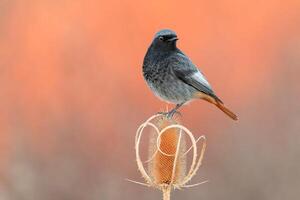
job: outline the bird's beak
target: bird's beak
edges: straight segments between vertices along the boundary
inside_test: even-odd
[[[174,37],[172,38],[171,38],[167,40],[169,42],[176,41],[180,38]]]

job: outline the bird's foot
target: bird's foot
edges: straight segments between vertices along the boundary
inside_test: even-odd
[[[157,114],[165,116],[168,115],[169,112],[158,112]]]
[[[164,116],[168,119],[172,119],[175,114],[177,114],[181,116],[181,113],[176,110],[172,110],[168,112],[159,112],[157,113]]]

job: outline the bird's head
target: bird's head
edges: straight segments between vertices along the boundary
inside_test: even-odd
[[[175,32],[171,30],[167,29],[162,29],[164,30],[161,30],[155,34],[152,44],[152,46],[156,49],[163,51],[173,50],[176,49],[176,42],[178,39],[178,38]]]

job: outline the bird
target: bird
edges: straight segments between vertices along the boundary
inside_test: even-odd
[[[190,58],[183,53],[176,45],[178,39],[177,35],[173,30],[167,29],[162,29],[156,33],[152,42],[148,48],[143,61],[142,72],[143,70],[143,76],[147,84],[157,97],[166,102],[171,103],[176,105],[173,109],[168,112],[163,113],[169,118],[172,118],[174,114],[178,112],[177,110],[182,106],[195,99],[202,99],[214,105],[222,111],[232,119],[237,120],[238,119],[237,115],[226,107],[220,98],[216,95],[207,79],[203,74],[190,59]]]

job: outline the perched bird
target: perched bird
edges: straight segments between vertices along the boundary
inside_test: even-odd
[[[143,67],[143,75],[148,85],[157,97],[165,101],[171,103],[176,104],[175,108],[165,114],[171,118],[177,111],[177,109],[186,103],[194,99],[203,99],[215,105],[231,118],[237,121],[237,117],[234,113],[224,106],[223,102],[218,98],[207,80],[201,72],[192,62],[176,45],[178,38],[175,32],[171,30],[165,29],[155,34],[154,38],[144,58]]]

